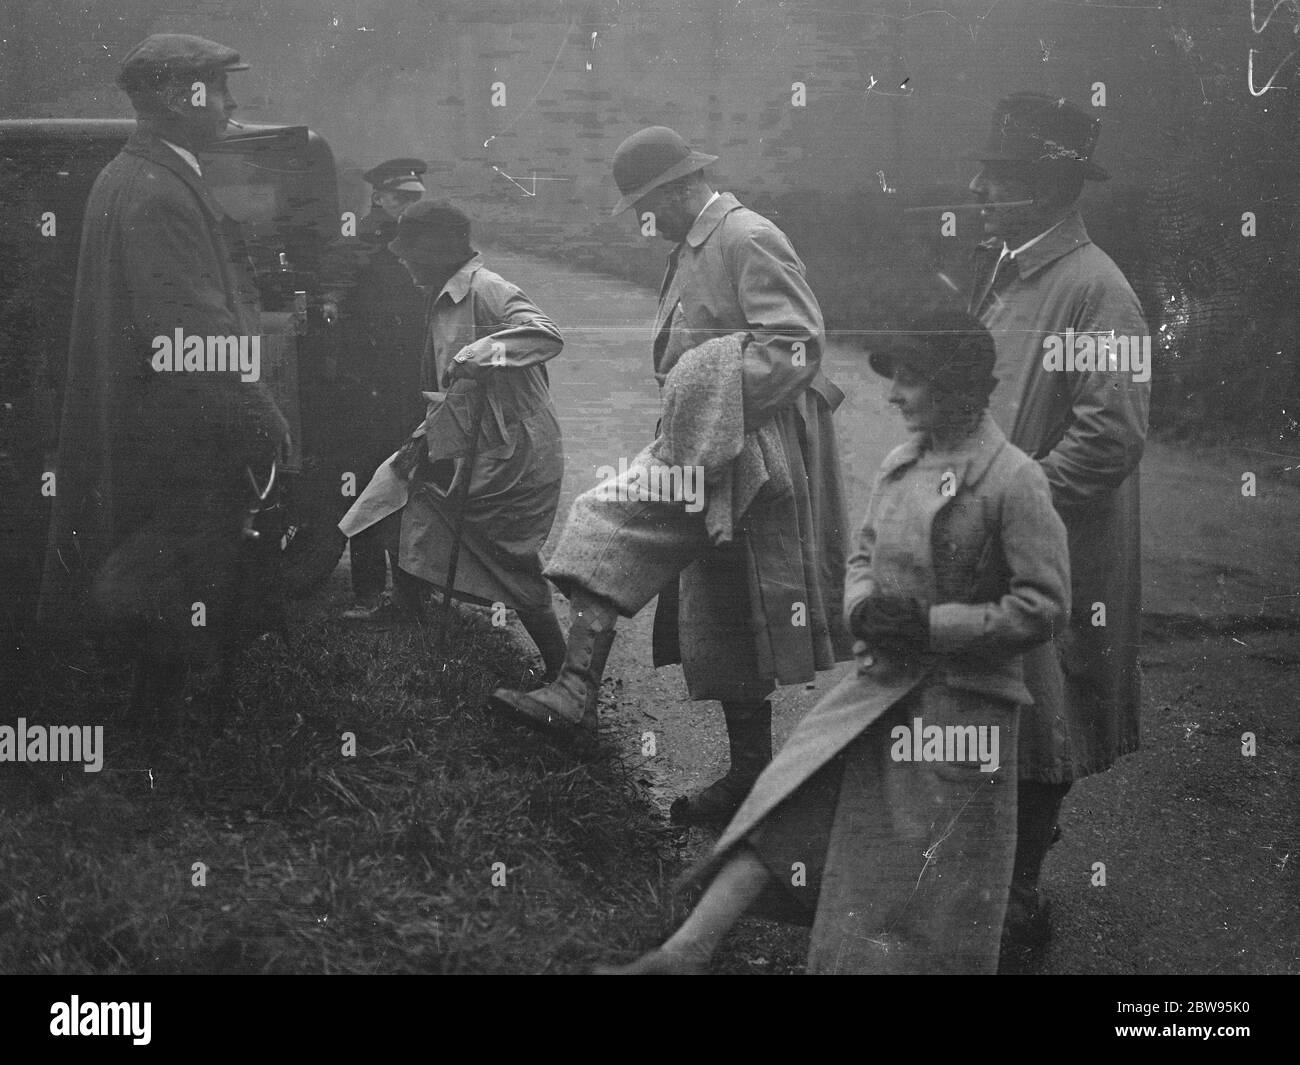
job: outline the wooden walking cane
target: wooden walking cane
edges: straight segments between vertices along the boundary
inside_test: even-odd
[[[486,386],[480,383],[475,390],[477,400],[472,417],[469,444],[463,467],[464,474],[458,494],[454,519],[452,544],[443,598],[443,630],[441,638],[444,649],[448,646],[452,615],[451,597],[457,572],[462,537],[471,484],[477,453],[482,422],[487,405]]]

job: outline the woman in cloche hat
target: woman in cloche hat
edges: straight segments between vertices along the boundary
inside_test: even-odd
[[[710,855],[689,877],[706,890],[686,922],[663,946],[611,974],[701,974],[726,931],[750,907],[813,925],[807,972],[995,972],[1016,839],[1016,736],[1021,707],[1031,703],[1021,675],[1020,651],[1048,639],[1070,609],[1067,541],[1044,475],[1032,459],[1009,443],[984,411],[993,385],[994,343],[985,329],[965,312],[942,310],[917,319],[870,353],[871,368],[892,380],[889,402],[897,407],[912,438],[887,456],[878,474],[846,577],[845,616],[856,639],[856,669],[811,710],[755,786]]]

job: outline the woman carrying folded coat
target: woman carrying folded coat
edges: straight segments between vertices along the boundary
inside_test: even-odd
[[[966,312],[941,310],[915,320],[869,355],[873,370],[892,379],[890,403],[898,407],[912,438],[887,456],[877,476],[846,576],[845,617],[855,637],[856,669],[814,707],[755,785],[709,857],[690,876],[706,890],[686,922],[663,946],[608,974],[701,974],[726,931],[751,907],[812,923],[808,973],[995,973],[1016,841],[1016,752],[1020,714],[1034,712],[1022,678],[1021,652],[1048,639],[1070,613],[1066,530],[1052,506],[1047,480],[1035,462],[1008,442],[984,410],[993,385],[994,345],[987,331]]]

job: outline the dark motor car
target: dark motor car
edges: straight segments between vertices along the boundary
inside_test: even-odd
[[[262,374],[293,427],[294,448],[283,477],[288,524],[283,559],[287,591],[305,595],[333,571],[345,542],[335,526],[349,502],[341,493],[342,476],[352,468],[344,427],[361,383],[340,371],[334,335],[319,314],[322,269],[331,243],[340,233],[339,196],[333,156],[327,142],[305,127],[249,126],[201,157],[205,179],[227,214],[238,223],[244,241],[231,251],[236,266],[257,289],[262,319]],[[100,170],[117,154],[134,128],[134,120],[0,120],[0,271],[0,636],[10,648],[23,643],[33,618],[51,506],[43,488],[56,451],[82,221],[89,191]]]

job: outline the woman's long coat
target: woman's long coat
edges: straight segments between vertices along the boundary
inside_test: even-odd
[[[751,508],[734,542],[715,549],[683,571],[677,583],[660,593],[654,628],[653,660],[656,667],[681,661],[692,700],[741,700],[761,698],[776,684],[801,683],[848,656],[851,643],[840,618],[843,569],[848,534],[841,473],[832,416],[844,394],[820,372],[824,327],[820,308],[805,279],[805,267],[781,230],[723,192],[701,212],[684,241],[674,250],[661,291],[653,337],[654,371],[661,385],[676,356],[710,338],[738,332],[746,334],[742,383],[746,429],[769,417],[775,419],[794,484],[794,496]]]
[[[992,260],[978,269],[972,303],[997,345],[996,387],[988,409],[1011,441],[1042,464],[1070,538],[1073,614],[1070,625],[1053,644],[1036,649],[1026,657],[1026,676],[1036,702],[1056,712],[1035,717],[1022,736],[1021,778],[1058,784],[1107,768],[1120,756],[1138,748],[1140,728],[1140,677],[1138,663],[1141,600],[1139,468],[1148,424],[1151,366],[1139,373],[1127,368],[1067,372],[1044,369],[1044,339],[1066,332],[1150,340],[1138,299],[1115,263],[1091,241],[1077,211],[1016,257],[1016,275],[998,293],[990,290]]]
[[[445,586],[463,477],[471,477],[454,590],[463,597],[485,603],[502,602],[513,609],[541,609],[552,603],[539,553],[551,529],[559,500],[564,464],[560,429],[550,394],[545,363],[560,353],[564,341],[556,325],[517,287],[485,267],[477,255],[464,265],[429,302],[422,374],[425,389],[436,393],[453,358],[464,351],[474,365],[474,382],[460,380],[430,405],[431,453],[438,450],[438,430],[447,428],[451,437],[468,434],[473,406],[480,398],[487,404],[473,470],[460,458],[446,478],[431,476],[428,466],[416,471],[402,517],[400,568],[438,586]]]
[[[922,452],[914,441],[891,452],[878,475],[846,578],[845,617],[872,592],[916,597],[929,606],[930,652],[905,656],[859,645],[858,668],[810,711],[757,782],[697,876],[707,880],[737,844],[750,837],[782,886],[791,883],[790,856],[806,865],[810,879],[802,893],[815,908],[809,972],[934,970],[966,950],[952,967],[996,965],[997,943],[1015,844],[1015,741],[1001,744],[999,772],[982,772],[972,759],[957,765],[904,764],[891,758],[893,729],[919,716],[927,723],[992,722],[1014,737],[1018,706],[1031,701],[1022,679],[1020,652],[1049,638],[1070,610],[1066,530],[1054,511],[1044,474],[986,418],[964,447],[945,456]],[[797,825],[780,830],[793,847],[776,847],[769,830],[789,802],[798,803]],[[976,814],[1003,829],[992,837],[962,839],[962,831]]]
[[[249,497],[245,468],[253,464],[262,478],[289,429],[264,384],[228,371],[158,372],[151,366],[155,336],[254,337],[259,329],[254,294],[240,282],[222,227],[231,225],[199,176],[176,152],[142,127],[98,176],[87,202],[79,262],[49,542],[39,615],[43,623],[58,628],[74,627],[90,613],[119,631],[144,624],[151,649],[213,658],[234,622],[229,613],[239,561],[240,530]]]

